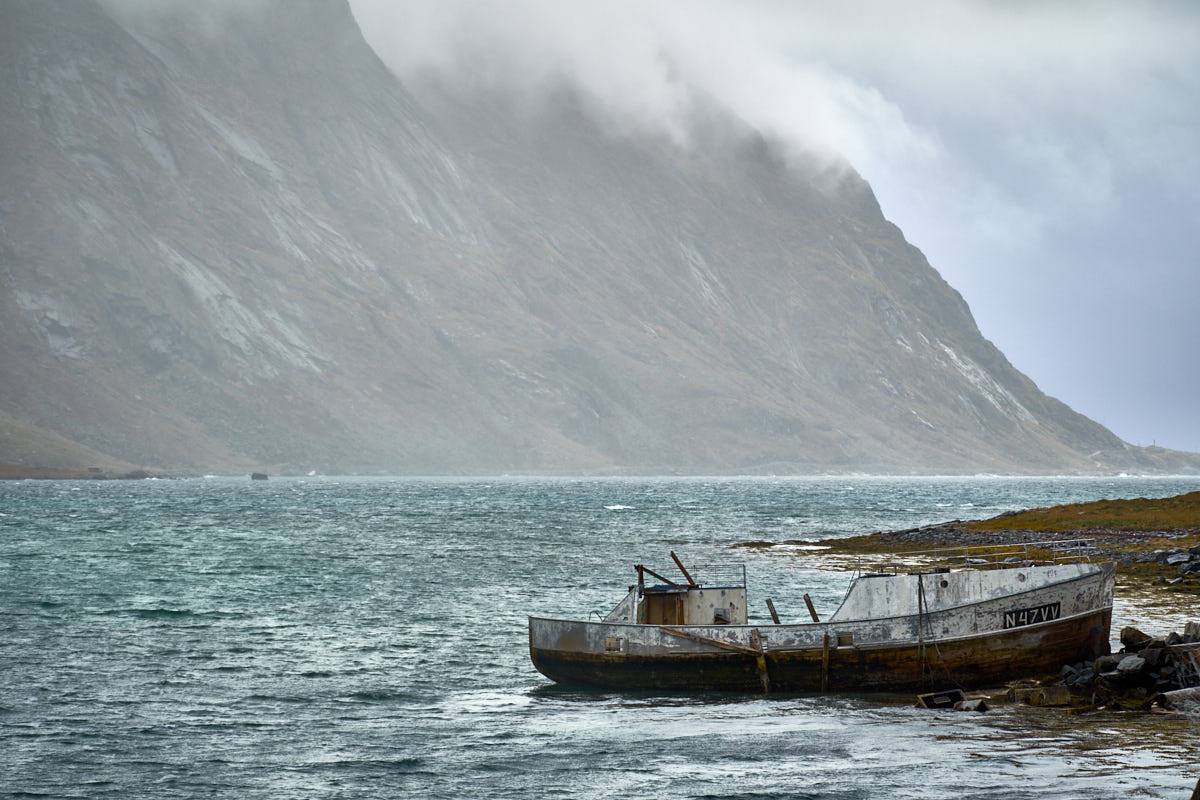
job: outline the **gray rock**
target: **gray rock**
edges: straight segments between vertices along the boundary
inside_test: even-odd
[[[1120,633],[1120,641],[1128,651],[1135,651],[1145,646],[1150,641],[1152,637],[1133,626],[1125,626]]]
[[[1146,660],[1140,656],[1130,655],[1122,659],[1117,666],[1117,671],[1124,675],[1129,675],[1140,672],[1146,667]]]

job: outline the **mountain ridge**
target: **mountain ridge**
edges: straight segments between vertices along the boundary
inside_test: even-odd
[[[1132,447],[1039,390],[978,332],[965,302],[883,216],[870,187],[854,173],[799,159],[715,109],[692,150],[646,135],[613,133],[579,96],[563,88],[531,109],[496,91],[397,80],[367,46],[344,0],[314,0],[303,6],[264,1],[217,29],[189,22],[188,11],[114,17],[98,4],[13,3],[6,7],[0,212],[3,328],[0,412],[123,462],[176,471],[470,472],[1013,472],[1198,469],[1198,458]],[[0,419],[0,462],[13,428]]]

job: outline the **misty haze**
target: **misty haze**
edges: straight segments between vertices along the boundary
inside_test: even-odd
[[[461,34],[476,60],[388,43],[387,6],[326,0],[296,7],[279,1],[189,6],[115,1],[104,3],[6,2],[3,27],[2,296],[0,460],[15,470],[322,473],[904,473],[1196,471],[1200,458],[1160,448],[1138,448],[1044,393],[980,333],[965,302],[888,218],[868,184],[830,142],[846,129],[828,109],[807,140],[772,122],[761,86],[735,109],[719,91],[685,82],[695,64],[671,63],[652,45],[608,51],[610,72],[554,62],[516,61]],[[375,43],[401,77],[365,42],[356,17],[377,21]],[[425,34],[454,22],[423,6]],[[549,37],[569,12],[546,12]]]

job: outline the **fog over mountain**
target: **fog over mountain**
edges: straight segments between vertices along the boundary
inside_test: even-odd
[[[367,39],[407,83],[430,71],[510,87],[534,96],[567,81],[599,107],[598,116],[617,129],[637,127],[687,142],[690,99],[699,90],[766,134],[822,154],[843,154],[869,182],[889,217],[967,300],[984,334],[1041,387],[1131,441],[1200,451],[1200,377],[1192,343],[1200,338],[1199,296],[1200,186],[1200,4],[1152,0],[1148,2],[1046,0],[1036,3],[997,3],[990,0],[847,0],[835,4],[765,0],[573,0],[512,0],[496,15],[489,0],[351,0]]]
[[[1042,392],[980,334],[964,301],[885,217],[866,181],[817,137],[800,142],[678,77],[682,68],[664,62],[666,93],[649,91],[634,105],[671,114],[643,115],[603,100],[624,85],[580,86],[552,64],[523,87],[494,79],[486,57],[472,68],[392,73],[366,42],[346,1],[179,4],[9,1],[0,14],[0,462],[75,467],[348,472],[932,472],[1198,469],[1200,459],[1156,448],[1135,448]]]

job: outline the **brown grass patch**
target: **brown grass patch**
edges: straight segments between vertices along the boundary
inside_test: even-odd
[[[965,523],[964,527],[970,530],[984,532],[1017,529],[1053,532],[1103,530],[1142,531],[1172,531],[1200,527],[1200,491],[1171,497],[1156,499],[1105,500],[1035,509],[1004,515],[987,520]]]

